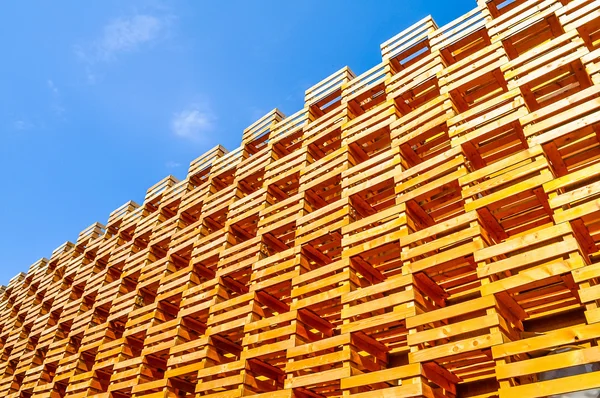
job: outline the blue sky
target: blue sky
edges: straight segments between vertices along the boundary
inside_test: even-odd
[[[278,1],[121,1],[108,0],[95,2],[67,1],[5,3],[0,18],[0,45],[4,51],[0,68],[0,166],[2,173],[0,196],[0,285],[42,257],[49,257],[53,249],[68,240],[75,241],[79,232],[96,221],[105,223],[110,212],[130,199],[142,203],[146,189],[170,173],[183,179],[190,161],[218,143],[231,150],[239,145],[243,129],[276,106],[289,116],[303,107],[304,90],[347,64],[357,75],[380,62],[379,44],[430,13],[440,26],[475,7],[476,0],[440,1]]]

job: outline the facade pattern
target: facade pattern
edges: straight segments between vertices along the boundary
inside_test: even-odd
[[[381,45],[382,62],[358,77],[346,66],[306,91],[304,108],[288,117],[275,109],[244,130],[240,147],[229,152],[219,145],[192,162],[185,180],[167,177],[149,189],[141,206],[131,201],[111,213],[107,223],[93,225],[12,280],[0,295],[0,395],[12,398],[113,397],[219,397],[261,396],[270,398],[373,397],[542,397],[600,387],[600,163],[600,0],[481,0],[475,9],[442,27],[428,16]],[[571,367],[586,371],[578,375],[563,375]]]

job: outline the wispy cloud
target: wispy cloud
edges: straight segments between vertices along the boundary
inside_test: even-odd
[[[23,119],[20,119],[13,122],[13,128],[16,130],[20,131],[24,131],[32,129],[34,127],[33,123],[27,120]]]
[[[53,80],[49,79],[48,78],[47,83],[48,87],[54,95],[59,95],[59,91],[55,84],[54,84]]]
[[[165,163],[165,166],[170,169],[177,168],[181,166],[181,163],[174,161],[169,161]]]
[[[174,134],[180,137],[184,138],[197,140],[203,138],[206,133],[213,130],[216,117],[207,105],[200,104],[196,103],[191,105],[184,110],[174,113],[171,123],[171,129]]]
[[[75,46],[75,54],[85,65],[86,77],[90,83],[94,83],[99,79],[96,67],[98,63],[110,61],[116,59],[119,55],[140,50],[166,37],[174,17],[170,15],[157,16],[137,13],[130,16],[116,18],[108,22],[103,28],[98,38],[87,43]]]
[[[66,111],[66,109],[63,104],[61,91],[53,79],[47,79],[45,82],[45,89],[42,82],[42,90],[48,90],[48,93],[45,97],[45,102],[43,109],[29,108],[25,111],[16,115],[12,121],[8,124],[14,131],[23,132],[33,130],[39,131],[44,129],[49,120],[45,116],[48,112],[48,108],[55,114],[57,118],[65,121],[64,115]]]
[[[54,82],[53,80],[49,79],[47,81],[47,86],[50,91],[52,95],[51,108],[57,116],[63,116],[66,110],[62,102],[60,90]]]
[[[112,21],[105,26],[103,35],[97,43],[97,55],[104,59],[109,59],[122,52],[127,52],[136,50],[141,46],[157,39],[165,27],[165,22],[157,17],[150,15],[136,15],[126,18],[118,18]]]

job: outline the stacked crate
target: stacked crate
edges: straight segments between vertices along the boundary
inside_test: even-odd
[[[600,126],[600,2],[593,0],[481,0],[472,11],[440,27],[428,16],[381,44],[381,62],[359,76],[345,66],[306,91],[304,107],[288,117],[275,108],[244,130],[240,147],[230,152],[218,145],[193,161],[184,180],[169,175],[149,189],[141,205],[129,201],[111,213],[106,224],[95,223],[80,233],[75,243],[65,243],[0,289],[0,392],[9,397],[196,397],[229,398],[251,396],[286,398],[407,396],[412,397],[545,397],[600,387]]]

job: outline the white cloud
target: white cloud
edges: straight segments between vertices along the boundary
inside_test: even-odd
[[[13,122],[13,128],[20,131],[24,131],[33,128],[33,123],[32,123],[29,121],[21,119],[22,120],[17,120]]]
[[[172,132],[176,135],[183,138],[196,139],[202,138],[205,133],[212,131],[216,117],[214,115],[207,106],[203,106],[200,104],[193,104],[185,109],[174,114],[171,123]]]
[[[83,44],[75,45],[74,50],[75,54],[85,65],[85,74],[89,83],[94,84],[99,77],[95,67],[98,63],[111,61],[121,54],[137,51],[166,37],[174,17],[167,14],[159,16],[147,14],[135,14],[130,16],[116,18],[110,21],[103,27],[102,32],[96,39]]]
[[[52,95],[51,108],[57,116],[63,116],[66,110],[62,102],[60,92],[57,86],[52,79],[47,79],[47,85]]]
[[[133,51],[139,48],[143,44],[151,42],[157,39],[165,28],[166,21],[162,20],[155,16],[154,15],[136,15],[126,18],[117,18],[106,25],[103,30],[103,35],[96,43],[98,54],[101,58],[109,59],[121,52]]]
[[[53,80],[49,79],[48,78],[47,83],[48,87],[51,91],[53,94],[57,95],[59,94],[59,90],[58,89],[54,83]]]
[[[96,73],[88,66],[87,66],[85,70],[86,78],[88,82],[89,83],[93,85],[94,84],[98,81],[98,77]]]
[[[181,163],[173,161],[169,161],[167,162],[166,162],[165,166],[170,169],[173,168],[177,168],[181,166]]]

